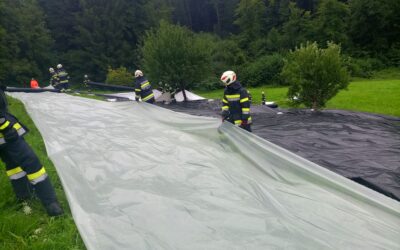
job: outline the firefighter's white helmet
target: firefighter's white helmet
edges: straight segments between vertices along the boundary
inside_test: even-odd
[[[61,69],[63,67],[62,64],[58,64],[57,67],[57,69]]]
[[[135,72],[135,76],[136,78],[142,76],[143,76],[143,72],[140,70],[136,70]]]
[[[54,68],[50,67],[49,70],[50,73],[54,73],[55,72]]]
[[[233,71],[226,71],[222,74],[221,79],[221,80],[225,85],[226,86],[227,86],[236,81],[236,73]]]

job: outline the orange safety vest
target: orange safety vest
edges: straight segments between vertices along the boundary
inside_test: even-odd
[[[39,87],[39,85],[37,81],[35,80],[31,80],[30,85],[32,89],[40,88]]]

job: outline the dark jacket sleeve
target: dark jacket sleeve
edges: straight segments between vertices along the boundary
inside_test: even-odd
[[[242,121],[246,121],[249,119],[250,115],[250,106],[249,95],[246,89],[242,88],[240,92],[240,103],[242,114]]]
[[[9,122],[6,115],[7,114],[8,106],[6,97],[4,92],[2,91],[4,90],[0,90],[0,131],[2,131],[10,126],[11,126],[10,120]]]
[[[135,83],[134,85],[136,98],[140,98],[141,96],[141,82],[138,78],[137,80],[136,78]]]

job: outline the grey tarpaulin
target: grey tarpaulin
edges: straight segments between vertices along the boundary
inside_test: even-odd
[[[87,247],[91,249],[400,249],[400,203],[342,177],[260,138],[227,124],[221,125],[218,119],[192,116],[167,110],[147,104],[132,102],[111,103],[60,94],[44,93],[36,94],[16,93],[12,95],[24,102],[29,113],[42,134],[50,157],[55,164],[67,195],[74,218]]]

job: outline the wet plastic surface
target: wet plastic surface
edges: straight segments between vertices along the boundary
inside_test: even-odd
[[[63,184],[76,223],[88,249],[400,249],[400,203],[338,175],[271,143],[227,123],[221,126],[219,119],[181,114],[144,103],[128,102],[111,103],[60,94],[46,93],[35,94],[13,93],[24,102],[29,113],[42,134],[49,155],[56,167]]]
[[[363,113],[333,110],[326,110],[322,112],[314,112],[302,110],[286,110],[272,109],[261,105],[252,107],[252,115],[254,122],[252,129],[255,134],[284,148],[333,171],[397,200],[400,200],[400,118]],[[177,111],[195,115],[219,117],[220,111],[220,101],[203,102],[180,104],[160,105],[164,107]],[[277,114],[280,110],[284,114]]]

